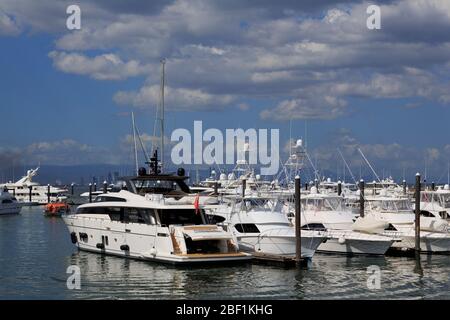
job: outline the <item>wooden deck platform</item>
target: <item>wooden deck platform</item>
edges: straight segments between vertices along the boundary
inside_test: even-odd
[[[256,252],[252,254],[253,256],[253,261],[257,263],[260,263],[276,265],[287,267],[296,267],[296,261],[295,256],[278,255],[270,254]],[[302,258],[300,262],[300,267],[305,266],[307,265],[308,259],[306,259]]]

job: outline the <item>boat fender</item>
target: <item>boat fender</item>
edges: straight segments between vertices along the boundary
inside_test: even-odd
[[[150,251],[150,254],[154,256],[156,256],[157,252],[158,251],[154,248],[153,247]]]
[[[120,249],[124,251],[129,251],[130,249],[128,245],[122,245],[121,244]]]
[[[71,242],[74,244],[76,244],[78,242],[77,237],[75,232],[73,232],[70,234],[71,238]]]
[[[346,240],[345,237],[340,237],[338,240],[339,244],[344,244]]]
[[[97,243],[96,246],[96,248],[100,249],[104,249],[104,244],[102,243]]]

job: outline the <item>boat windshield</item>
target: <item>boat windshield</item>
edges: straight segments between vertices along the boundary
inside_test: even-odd
[[[155,180],[151,179],[145,180],[146,179],[142,179],[138,180],[131,180],[134,185],[138,194],[155,193],[167,193],[176,190],[180,190],[177,183],[173,181],[161,180]]]
[[[407,199],[391,199],[393,200],[388,200],[374,201],[371,203],[372,209],[377,210],[393,212],[404,211],[411,211],[412,207],[411,202]]]
[[[337,197],[336,198],[316,199],[302,199],[301,202],[302,205],[305,210],[320,211],[335,211],[342,210],[342,199]]]
[[[440,197],[440,203],[442,207],[446,208],[450,208],[450,193],[448,194],[441,194]]]
[[[251,199],[246,199],[244,200],[244,204],[245,208],[247,211],[252,209],[265,210],[270,210],[272,206],[270,204],[268,199],[258,198],[253,198]]]

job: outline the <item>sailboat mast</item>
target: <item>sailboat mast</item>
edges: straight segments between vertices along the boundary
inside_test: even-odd
[[[135,119],[134,116],[134,112],[131,112],[132,118],[132,126],[133,134],[134,148],[135,166],[136,171],[136,175],[138,175],[139,170],[138,165],[137,148],[136,133]]]
[[[165,102],[164,100],[165,96],[165,91],[164,93],[165,85],[165,59],[162,59],[161,62],[161,172],[163,172],[164,158],[164,130]]]

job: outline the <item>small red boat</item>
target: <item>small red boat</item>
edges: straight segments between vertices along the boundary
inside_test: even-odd
[[[44,213],[45,215],[50,216],[60,216],[64,213],[68,213],[70,210],[70,208],[68,204],[66,203],[58,202],[56,203],[49,203],[45,206]]]

